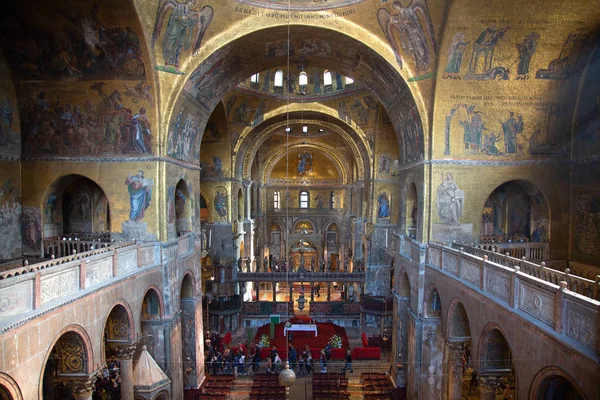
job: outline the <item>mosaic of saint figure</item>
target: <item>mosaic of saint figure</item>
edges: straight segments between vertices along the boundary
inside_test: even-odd
[[[161,0],[159,7],[152,38],[153,48],[162,30],[163,25],[168,16],[167,27],[163,35],[162,44],[162,54],[166,65],[179,68],[181,53],[190,49],[192,42],[195,38],[193,50],[193,55],[197,55],[202,43],[203,38],[206,31],[212,20],[214,12],[211,6],[204,6],[199,12],[192,9],[196,4],[198,0],[185,0],[180,3],[175,0]]]
[[[139,170],[137,174],[126,178],[125,183],[128,187],[130,198],[130,220],[137,221],[143,219],[145,210],[150,206],[152,192],[150,187],[149,180],[145,179],[143,170]]]
[[[401,52],[411,55],[417,71],[424,71],[428,69],[432,54],[434,54],[436,46],[435,36],[432,23],[426,2],[423,0],[413,0],[408,6],[404,7],[400,1],[393,1],[392,7],[396,14],[391,14],[386,8],[379,8],[377,15],[378,21],[395,54],[399,66],[403,68],[403,63]],[[431,42],[431,47],[428,41],[428,35]]]
[[[459,221],[462,215],[464,200],[464,191],[458,188],[457,184],[453,179],[451,173],[447,173],[445,178],[440,186],[438,187],[436,195],[436,203],[439,217],[444,224],[454,226],[459,226],[461,225]]]
[[[227,192],[221,192],[217,191],[215,195],[214,202],[215,209],[219,217],[223,219],[227,217],[227,203],[228,197],[226,193]]]
[[[386,192],[381,192],[378,197],[378,218],[389,218],[390,216],[389,198]]]

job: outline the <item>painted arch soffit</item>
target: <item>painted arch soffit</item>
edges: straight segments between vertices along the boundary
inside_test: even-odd
[[[178,98],[186,91],[188,86],[199,85],[202,93],[210,94],[204,108],[210,110],[229,91],[257,70],[275,67],[285,61],[286,57],[278,55],[271,57],[267,54],[264,42],[269,38],[275,38],[272,47],[285,42],[276,38],[284,36],[285,26],[268,21],[258,26],[241,22],[217,33],[204,42],[194,57],[182,58],[180,69],[186,72],[185,76],[162,73],[160,77],[161,83],[171,87],[171,90],[161,91],[167,96],[163,102],[171,115],[163,120],[164,129],[168,131],[168,126],[175,115],[174,106]],[[396,62],[389,44],[382,38],[354,22],[339,17],[334,27],[324,28],[317,23],[306,21],[301,24],[293,24],[299,48],[304,41],[336,43],[343,51],[336,51],[329,54],[310,54],[311,65],[330,68],[361,82],[372,89],[373,94],[380,102],[384,99],[384,108],[389,109],[409,91],[412,102],[416,104],[423,126],[426,130],[428,120],[420,91],[413,85],[408,86],[406,76],[410,76],[406,66],[400,70]],[[226,62],[227,54],[234,55],[235,62]],[[252,45],[247,43],[262,43]],[[316,35],[320,38],[312,39]]]
[[[323,128],[338,134],[349,146],[352,152],[356,162],[358,173],[358,180],[364,179],[365,169],[365,161],[372,157],[372,152],[369,147],[365,145],[361,146],[366,153],[366,157],[364,157],[352,136],[342,128],[332,123],[315,120],[291,120],[289,124],[301,124],[303,123],[322,126]],[[243,163],[243,179],[250,179],[252,162],[254,160],[256,153],[262,144],[277,130],[284,129],[288,125],[287,121],[282,121],[271,125],[266,129],[258,133],[252,140],[252,145],[248,148],[244,154]],[[323,146],[323,148],[327,148],[334,152],[334,149]],[[334,156],[336,160],[341,160],[338,156]],[[346,176],[344,176],[343,181],[346,182]],[[308,144],[303,146],[309,146],[314,144]],[[343,161],[340,165],[344,165]]]
[[[341,130],[345,130],[344,127],[351,130],[356,133],[354,141],[359,142],[361,147],[367,149],[367,154],[371,157],[370,147],[367,141],[367,134],[355,120],[349,122],[340,119],[338,110],[326,104],[315,102],[309,103],[295,103],[280,106],[272,110],[265,112],[263,124],[268,124],[271,119],[276,119],[287,113],[303,114],[317,113],[330,117],[339,122],[338,126]],[[243,129],[233,150],[237,154],[245,144],[246,138],[253,134],[252,140],[256,140],[257,136],[256,131],[256,127],[248,127]],[[299,121],[294,117],[295,124]],[[292,119],[289,124],[293,124]],[[319,125],[324,122],[319,121]]]
[[[288,151],[293,151],[300,148],[306,149],[310,149],[322,152],[327,158],[333,162],[341,178],[341,183],[343,184],[348,183],[349,172],[345,166],[344,160],[341,159],[336,153],[335,149],[321,144],[309,143],[306,144],[298,143],[287,147],[283,147],[274,152],[266,159],[265,164],[264,174],[262,177],[262,183],[267,184],[270,176],[275,165],[285,156]]]

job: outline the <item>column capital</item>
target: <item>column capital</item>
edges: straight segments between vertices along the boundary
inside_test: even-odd
[[[447,342],[447,344],[449,351],[449,356],[450,360],[457,361],[462,361],[462,356],[463,358],[465,347],[465,343],[463,342]]]
[[[94,385],[96,381],[96,375],[95,373],[90,376],[74,377],[59,377],[58,380],[66,386],[71,392],[73,396],[76,400],[84,400],[91,399],[94,389]]]
[[[479,376],[479,382],[481,397],[483,399],[494,398],[495,394],[497,391],[499,385],[504,385],[507,378],[507,374],[499,373],[498,374],[494,373],[495,374],[484,374]]]
[[[111,346],[115,351],[115,357],[119,360],[123,361],[124,360],[132,360],[136,350],[136,343],[125,343]]]
[[[253,182],[254,181],[250,180],[244,179],[243,181],[242,179],[243,186],[246,188],[250,188],[252,186]]]

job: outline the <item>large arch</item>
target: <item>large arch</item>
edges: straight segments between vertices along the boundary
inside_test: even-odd
[[[20,389],[17,383],[10,375],[0,372],[0,398],[8,400],[24,400]]]
[[[537,372],[532,382],[529,393],[529,400],[587,400],[586,397],[570,375],[558,366],[554,365],[550,365]]]
[[[328,51],[318,51],[310,54],[311,65],[335,70],[371,87],[375,96],[393,118],[392,122],[396,131],[398,144],[403,142],[400,134],[403,130],[402,120],[408,115],[414,123],[418,125],[418,131],[420,147],[417,158],[423,160],[424,139],[422,118],[404,79],[395,67],[384,57],[362,42],[338,31],[312,26],[294,25],[291,46],[295,49],[301,49],[304,41],[327,43]],[[265,54],[264,42],[275,48],[287,48],[287,40],[273,41],[273,38],[287,38],[287,27],[279,26],[254,31],[231,41],[217,49],[211,46],[209,42],[204,45],[203,50],[211,54],[198,63],[194,60],[195,68],[186,82],[180,82],[179,89],[175,89],[167,106],[172,110],[170,121],[174,118],[175,103],[185,91],[186,96],[191,96],[204,112],[200,119],[199,126],[204,127],[210,112],[227,92],[244,79],[258,71],[287,64],[287,51]],[[294,53],[290,58],[290,62],[302,63],[302,57]],[[336,51],[332,52],[330,43],[336,43]],[[228,54],[237,54],[228,62]]]
[[[42,364],[43,366],[40,372],[38,394],[39,399],[44,399],[44,390],[54,390],[55,380],[54,378],[62,373],[71,376],[77,376],[84,377],[89,375],[94,369],[94,363],[93,348],[91,340],[86,330],[81,325],[68,325],[61,330],[55,337],[49,346]],[[50,365],[48,364],[54,353],[56,364]],[[59,364],[58,360],[63,360]]]
[[[77,174],[69,174],[56,179],[47,189],[43,198],[42,211],[42,234],[44,238],[74,234],[89,234],[109,232],[111,228],[110,209],[110,201],[104,189],[95,181],[85,176]]]

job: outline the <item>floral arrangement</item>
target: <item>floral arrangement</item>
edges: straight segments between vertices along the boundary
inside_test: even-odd
[[[268,348],[270,345],[270,339],[268,335],[264,334],[260,337],[259,342],[260,347],[264,348]]]
[[[329,340],[330,346],[331,344],[332,348],[341,348],[342,346],[342,339],[341,337],[337,335],[333,335]]]

